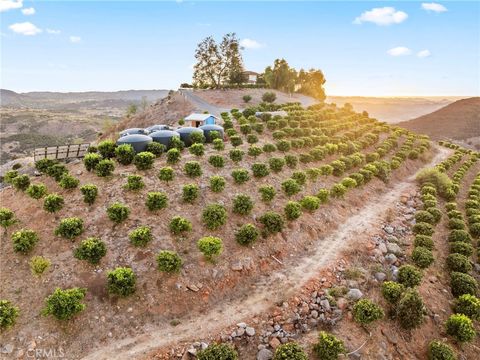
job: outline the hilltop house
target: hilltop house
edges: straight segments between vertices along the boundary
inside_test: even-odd
[[[196,113],[192,113],[184,119],[185,121],[185,126],[197,127],[208,124],[213,125],[215,124],[218,119],[217,117],[211,114]]]
[[[256,84],[257,80],[257,79],[260,74],[252,71],[244,71],[243,74],[246,81],[245,83],[250,84]]]

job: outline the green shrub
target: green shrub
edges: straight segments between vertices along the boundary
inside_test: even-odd
[[[203,156],[205,152],[205,148],[203,144],[201,143],[195,143],[190,146],[189,151],[192,154],[196,156]]]
[[[300,192],[301,191],[301,187],[299,183],[293,179],[288,179],[284,181],[283,181],[281,185],[282,189],[285,193],[288,196],[292,196]]]
[[[203,131],[195,131],[190,134],[189,139],[190,140],[192,144],[201,144],[205,142],[205,137],[203,133]]]
[[[295,180],[299,185],[305,185],[305,184],[307,180],[307,176],[305,172],[301,171],[296,171],[292,174],[291,178]]]
[[[226,181],[223,177],[218,175],[215,175],[210,177],[210,188],[213,192],[218,193],[223,191],[226,185]]]
[[[253,145],[249,147],[247,153],[248,155],[255,158],[262,154],[263,152],[261,148]],[[254,136],[256,139],[256,136],[252,135],[250,136]],[[251,140],[250,138],[249,140]],[[258,142],[258,139],[257,140]]]
[[[139,153],[135,155],[133,162],[137,169],[140,170],[147,170],[152,168],[154,163],[155,155],[149,152],[145,151]]]
[[[15,219],[15,215],[13,211],[7,208],[0,208],[0,224],[5,230],[6,232],[8,227],[13,225],[18,221]]]
[[[292,169],[297,167],[298,162],[298,158],[294,155],[286,155],[284,158],[287,166]]]
[[[463,220],[455,218],[453,218],[449,220],[448,224],[448,228],[454,230],[452,229],[459,230],[464,230],[466,227],[465,223]]]
[[[453,272],[449,275],[451,275],[451,280],[450,284],[452,293],[455,297],[458,297],[465,294],[476,295],[478,286],[476,280],[471,276],[467,274],[458,272]]]
[[[217,168],[223,168],[225,164],[225,160],[223,156],[219,155],[211,155],[208,160],[209,164]]]
[[[448,240],[450,242],[463,242],[470,243],[473,241],[472,240],[468,232],[464,230],[454,229],[449,233]]]
[[[268,168],[265,164],[261,163],[254,163],[251,168],[253,173],[254,177],[261,178],[269,175],[269,173],[270,173]]]
[[[192,225],[190,221],[180,216],[174,216],[170,222],[169,227],[171,233],[175,235],[178,235],[192,230]]]
[[[45,307],[42,311],[42,315],[52,315],[59,320],[68,320],[77,314],[83,311],[86,307],[82,302],[86,294],[86,289],[82,288],[71,288],[63,290],[57,287],[54,292],[45,299]]]
[[[285,140],[281,140],[276,143],[276,148],[280,151],[284,153],[289,151],[291,147],[291,145],[289,141]]]
[[[452,314],[446,322],[445,326],[446,328],[446,333],[454,338],[457,342],[469,342],[475,339],[476,333],[472,320],[467,316],[463,314]]]
[[[347,192],[347,188],[345,188],[342,184],[338,183],[333,186],[332,187],[330,191],[330,195],[335,198],[343,198],[346,192]]]
[[[430,342],[428,349],[428,359],[431,360],[456,360],[457,358],[454,352],[451,347],[447,344],[443,342],[435,340]]]
[[[404,265],[399,268],[398,277],[398,281],[402,284],[407,287],[412,287],[412,288],[419,285],[422,279],[422,274],[420,270],[419,270],[415,267],[411,265]]]
[[[159,170],[158,177],[159,179],[166,182],[168,184],[169,181],[173,181],[174,177],[174,172],[173,168],[169,167],[163,167]]]
[[[273,360],[309,360],[304,350],[297,343],[291,342],[289,343],[283,344],[277,347],[274,355]]]
[[[469,273],[472,269],[472,265],[470,263],[469,259],[465,256],[461,254],[457,253],[454,253],[449,255],[446,259],[446,264],[450,271],[465,273]]]
[[[163,250],[158,253],[156,258],[158,267],[160,271],[164,272],[171,273],[179,272],[183,263],[181,258],[176,252],[167,250]]]
[[[259,219],[260,223],[263,225],[263,235],[266,236],[277,233],[282,231],[284,226],[284,221],[281,215],[275,212],[271,211],[268,211],[262,215]]]
[[[207,260],[212,261],[216,256],[220,255],[223,250],[223,243],[220,238],[211,236],[207,236],[202,238],[198,240],[197,245],[199,249],[203,254]]]
[[[224,150],[225,146],[223,140],[219,138],[215,138],[217,139],[213,139],[212,144],[213,142],[213,148],[218,151],[220,151]],[[212,135],[212,131],[210,134],[210,138]]]
[[[268,143],[266,144],[262,147],[263,152],[267,153],[271,153],[276,151],[277,149],[275,145],[273,144]]]
[[[169,148],[169,149],[173,149],[173,148],[178,150],[181,151],[184,149],[185,145],[181,139],[180,136],[173,136],[170,141]]]
[[[420,210],[415,213],[415,219],[417,223],[423,222],[424,223],[435,224],[435,221],[431,213],[427,211],[423,210]]]
[[[53,165],[47,169],[47,175],[53,178],[57,181],[61,181],[60,180],[63,175],[63,174],[68,173],[68,170],[65,165],[61,164],[55,164]]]
[[[463,314],[467,316],[473,320],[480,320],[480,299],[473,295],[469,294],[466,294],[459,296],[455,303],[455,312],[459,314]]]
[[[143,180],[142,176],[138,175],[128,175],[127,180],[127,184],[125,185],[125,189],[134,191],[142,189],[145,185],[143,181]]]
[[[299,202],[293,201],[288,201],[284,209],[285,216],[288,220],[292,221],[297,219],[301,216],[302,212],[302,206]]]
[[[12,184],[16,190],[24,191],[29,187],[30,183],[30,179],[28,175],[24,174],[25,175],[19,175],[14,178],[13,177]]]
[[[282,171],[283,168],[285,164],[285,160],[282,158],[273,157],[268,160],[269,166],[271,170],[277,173],[281,171]]]
[[[5,330],[15,325],[16,321],[17,318],[19,314],[19,310],[18,307],[13,306],[11,302],[7,300],[0,300],[0,330]]]
[[[238,355],[236,351],[229,345],[220,343],[221,344],[212,343],[205,349],[199,351],[196,355],[198,360],[239,360]]]
[[[47,191],[47,189],[45,185],[40,183],[41,184],[31,184],[27,189],[27,194],[34,199],[39,199],[46,195]]]
[[[25,254],[31,251],[36,244],[38,242],[39,238],[36,232],[32,230],[25,229],[21,229],[21,230],[14,232],[12,235],[13,248],[15,252],[20,252]]]
[[[35,162],[35,168],[41,173],[46,174],[48,169],[49,168],[58,162],[52,159],[42,159]]]
[[[202,172],[200,164],[196,161],[189,161],[185,163],[184,167],[184,171],[186,175],[192,178],[201,176],[202,174]]]
[[[473,253],[473,247],[470,243],[460,242],[451,242],[450,245],[450,253],[456,253],[461,254],[467,257],[470,257]]]
[[[106,177],[112,175],[115,168],[115,165],[113,160],[105,159],[99,162],[95,168],[96,174],[97,176],[102,177]]]
[[[243,169],[234,169],[231,173],[231,175],[236,183],[238,184],[242,184],[249,180],[250,178],[248,171],[249,170]]]
[[[115,153],[116,145],[114,141],[110,140],[106,140],[99,143],[97,148],[99,153],[100,153],[103,158],[107,159],[115,157]]]
[[[326,360],[337,360],[340,354],[346,354],[346,349],[342,340],[336,338],[334,335],[321,331],[319,334],[318,341],[313,348],[314,352],[319,359]]]
[[[132,269],[127,267],[119,267],[114,270],[107,272],[107,285],[109,293],[122,296],[127,296],[135,292],[136,282],[136,276]]]
[[[78,179],[68,174],[64,174],[61,179],[59,183],[60,187],[64,188],[65,189],[72,189],[78,187],[78,186],[80,182]]]
[[[242,245],[249,245],[255,242],[259,236],[259,232],[257,228],[252,224],[244,224],[243,226],[238,229],[235,233],[235,238],[238,243]]]
[[[20,175],[19,174],[18,171],[14,170],[10,170],[6,172],[3,177],[3,181],[7,184],[11,184],[13,183],[13,179]]]
[[[274,198],[276,194],[276,191],[274,187],[270,185],[267,185],[259,187],[259,191],[261,196],[261,200],[267,203],[270,203]]]
[[[100,239],[95,237],[91,237],[82,241],[79,246],[75,249],[74,253],[74,257],[81,260],[85,260],[93,264],[98,264],[102,257],[106,256],[107,249],[106,244]]]
[[[401,284],[396,282],[390,281],[386,281],[382,283],[382,294],[383,296],[387,301],[388,302],[392,304],[396,304],[400,299],[405,290],[405,287]]]
[[[129,238],[132,245],[140,247],[143,247],[153,240],[153,235],[149,226],[140,226],[130,232],[129,234]]]
[[[133,147],[129,144],[123,144],[118,146],[115,150],[115,152],[116,158],[119,163],[123,165],[127,165],[131,164],[135,156],[135,152]]]
[[[422,170],[418,173],[416,179],[420,184],[424,184],[428,182],[434,185],[434,186],[440,195],[441,196],[448,199],[448,194],[451,187],[452,183],[448,176],[444,173],[440,172],[438,169],[432,168]]]
[[[445,208],[447,211],[451,211],[457,209],[457,204],[454,202],[449,202],[445,204]]]
[[[167,195],[163,192],[149,192],[147,195],[146,206],[150,211],[154,211],[163,209],[167,207],[168,203],[168,199]]]
[[[67,218],[61,220],[59,225],[55,230],[55,236],[61,236],[68,239],[72,239],[79,235],[83,233],[84,229],[83,224],[84,226],[83,220],[77,217],[73,217]]]
[[[349,177],[347,177],[341,180],[343,181],[339,182],[347,189],[355,188],[357,185],[356,181],[353,179]]]
[[[440,210],[435,207],[430,207],[425,209],[433,218],[433,224],[437,224],[441,220],[442,214]]]
[[[381,307],[377,305],[370,300],[366,299],[362,299],[357,301],[353,307],[353,314],[355,321],[363,325],[369,324],[384,317],[384,313]]]
[[[184,202],[189,203],[194,203],[195,201],[198,197],[200,192],[199,187],[195,184],[186,184],[182,189],[182,198]]]
[[[238,149],[232,149],[231,151],[230,149],[229,155],[230,159],[234,162],[237,163],[243,160],[244,153],[242,150]]]
[[[431,251],[427,248],[419,246],[416,246],[412,253],[412,260],[416,266],[423,269],[429,267],[434,261],[434,257]]]
[[[153,154],[157,157],[160,157],[166,150],[166,146],[157,142],[153,141],[148,144],[145,150]],[[118,154],[117,157],[118,159]]]
[[[473,223],[469,226],[469,230],[473,237],[478,238],[480,237],[480,222],[475,222],[477,223]]]
[[[84,202],[90,205],[94,203],[96,198],[97,198],[98,193],[98,189],[96,185],[91,184],[87,184],[80,187],[81,194],[82,192]]]
[[[302,208],[308,211],[312,212],[316,210],[320,207],[320,201],[317,197],[313,196],[305,196],[300,202]]]
[[[171,148],[171,149],[167,151],[167,163],[170,164],[175,164],[179,162],[180,161],[181,155],[180,150],[179,150],[176,148]]]
[[[248,215],[252,211],[254,204],[253,200],[247,195],[241,194],[234,196],[233,203],[233,212],[242,215]]]
[[[456,210],[452,210],[448,212],[447,215],[449,219],[462,219],[462,213],[460,211]]]
[[[227,213],[225,207],[219,204],[208,204],[204,209],[202,213],[202,221],[205,227],[210,230],[215,230],[222,226],[226,224],[227,218]]]
[[[431,237],[432,236],[420,235],[416,235],[414,241],[414,247],[421,247],[425,248],[429,250],[433,250],[434,248],[434,243]]]
[[[50,194],[44,197],[44,209],[48,212],[53,213],[63,208],[64,204],[64,200],[62,196],[54,193],[55,194]]]
[[[240,136],[236,135],[230,137],[231,144],[235,147],[237,147],[243,144],[243,142]]]
[[[117,202],[116,202],[112,204],[107,208],[107,215],[111,221],[118,224],[126,220],[130,214],[130,211],[129,207],[121,203]],[[147,197],[147,203],[149,198],[150,197]]]
[[[88,153],[84,156],[83,161],[84,165],[87,171],[92,171],[96,169],[96,167],[98,164],[102,159],[102,158],[99,154],[95,153]],[[47,170],[45,171],[48,171],[48,167]]]
[[[428,223],[422,222],[418,222],[413,226],[412,230],[414,234],[426,235],[427,236],[432,236],[434,232],[434,228]]]
[[[417,291],[412,289],[407,290],[399,301],[396,310],[396,315],[399,322],[402,328],[409,330],[418,327],[422,324],[424,320],[424,316],[426,312],[425,307],[423,301],[421,297]]]

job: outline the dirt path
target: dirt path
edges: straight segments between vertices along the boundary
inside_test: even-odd
[[[188,90],[182,89],[178,91],[190,102],[191,102],[198,112],[208,111],[211,114],[216,115],[214,116],[220,117],[221,112],[228,112],[231,110],[226,108],[221,108],[211,104],[195,94],[193,90]]]
[[[150,332],[140,336],[117,341],[113,344],[98,350],[86,356],[85,359],[127,359],[138,358],[157,348],[184,341],[195,341],[199,339],[218,332],[227,327],[258,314],[265,312],[279,299],[286,299],[301,288],[331,262],[345,249],[354,244],[356,240],[371,229],[382,220],[387,209],[407,190],[414,187],[415,174],[397,184],[387,193],[383,195],[375,201],[370,202],[354,216],[349,218],[335,231],[330,235],[318,241],[312,253],[301,259],[293,259],[285,262],[283,268],[260,281],[247,297],[216,306],[204,314],[194,314],[188,319],[182,319],[181,324],[175,327],[167,326],[161,329],[155,329]],[[451,150],[438,146],[438,153],[424,168],[433,166],[446,158],[451,154]]]

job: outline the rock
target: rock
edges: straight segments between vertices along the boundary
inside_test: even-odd
[[[243,266],[241,262],[236,262],[231,265],[231,270],[236,271],[241,271],[243,270]]]
[[[188,353],[194,356],[196,356],[197,352],[197,349],[193,348],[191,348],[187,350]]]
[[[318,311],[314,310],[312,310],[310,314],[312,318],[316,319],[317,317],[318,319]]]
[[[346,295],[348,299],[353,300],[357,300],[363,297],[363,293],[358,289],[357,288],[353,288],[348,291],[347,295]]]
[[[337,301],[337,307],[342,310],[346,309],[348,305],[348,301],[344,298],[339,298]]]
[[[378,245],[378,249],[380,250],[382,254],[386,254],[388,250],[387,249],[386,245],[383,242]]]
[[[255,334],[255,329],[251,327],[246,327],[245,331],[248,336],[254,336]]]
[[[385,273],[381,272],[377,272],[376,274],[375,272],[375,279],[380,282],[381,282],[385,281],[387,277]]]
[[[81,170],[77,170],[76,175],[78,176],[83,174],[83,171]]]
[[[320,307],[321,305],[323,309],[328,312],[331,310],[330,304],[328,300],[326,299],[320,301]]]
[[[397,258],[394,254],[390,253],[385,256],[385,259],[388,264],[392,264],[396,263],[397,259]]]
[[[261,349],[257,354],[256,360],[270,360],[273,358],[273,354],[270,350],[266,349]]]
[[[4,354],[9,354],[13,352],[14,346],[11,344],[6,344],[1,350],[0,352]]]
[[[242,328],[246,328],[247,326],[247,324],[243,322],[238,323],[237,324],[236,323],[237,327]]]
[[[189,284],[188,286],[187,284],[187,288],[192,291],[197,292],[200,290],[197,286],[193,284]]]
[[[389,242],[386,245],[387,249],[389,253],[392,253],[396,255],[400,255],[403,254],[403,251],[398,244]]]
[[[386,226],[385,225],[384,230],[387,234],[391,234],[390,235],[394,233],[394,228],[391,226]]]
[[[279,339],[275,337],[273,338],[269,341],[269,344],[274,350],[281,344]]]
[[[389,242],[398,243],[399,241],[397,237],[392,235],[388,235],[386,238],[387,242]]]
[[[276,331],[280,331],[281,330],[281,326],[277,324],[275,325],[274,326],[274,330]]]
[[[239,338],[240,337],[244,335],[246,330],[244,330],[246,329],[241,327],[236,330],[236,334]]]

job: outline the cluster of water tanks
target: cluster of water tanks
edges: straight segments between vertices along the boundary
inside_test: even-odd
[[[117,145],[130,144],[134,149],[136,153],[145,151],[149,143],[153,141],[164,145],[168,148],[173,137],[176,136],[182,140],[186,146],[190,146],[192,143],[190,139],[190,134],[197,132],[202,133],[205,137],[207,143],[209,143],[213,140],[210,135],[213,130],[219,133],[222,140],[224,136],[224,128],[218,125],[212,125],[203,125],[197,128],[195,127],[181,127],[174,130],[166,125],[154,125],[147,128],[132,128],[124,130],[120,133],[120,137],[117,141]]]

